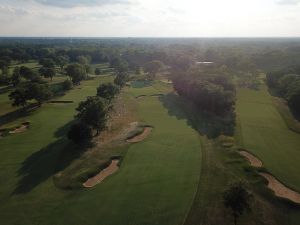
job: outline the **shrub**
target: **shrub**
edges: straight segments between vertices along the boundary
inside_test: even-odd
[[[100,68],[96,68],[95,71],[95,75],[101,75],[102,72]]]
[[[68,90],[72,89],[73,85],[73,83],[69,80],[68,79],[64,81],[62,85],[63,86],[63,90],[67,91]]]

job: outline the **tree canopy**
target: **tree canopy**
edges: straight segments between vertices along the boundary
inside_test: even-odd
[[[154,60],[149,62],[144,65],[144,70],[147,74],[148,72],[148,78],[150,79],[154,79],[156,75],[163,67],[163,63],[161,61],[157,60]]]
[[[101,84],[97,89],[97,96],[101,97],[108,100],[110,103],[111,101],[119,91],[119,88],[115,85],[111,83],[104,83],[106,84]]]
[[[79,85],[82,80],[86,79],[87,76],[85,68],[83,65],[78,64],[74,63],[76,64],[71,64],[66,67],[66,72],[68,76],[72,79],[73,84],[77,85],[78,83]]]
[[[237,183],[230,186],[223,194],[223,198],[225,207],[231,209],[233,214],[234,220],[234,224],[236,225],[238,217],[242,215],[245,211],[249,211],[250,209],[250,205],[251,195],[244,187],[241,183]]]
[[[97,131],[97,134],[102,130],[105,128],[109,107],[107,103],[104,99],[97,96],[92,96],[94,97],[88,97],[86,101],[81,102],[76,110],[78,111],[78,113],[75,117],[79,119],[83,122],[90,126]]]

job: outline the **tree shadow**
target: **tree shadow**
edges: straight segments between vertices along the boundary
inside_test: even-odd
[[[169,115],[174,116],[180,120],[185,119],[187,122],[187,124],[202,135],[206,135],[209,138],[215,138],[222,134],[227,135],[233,135],[235,126],[235,115],[233,111],[220,116],[211,113],[199,111],[194,104],[193,104],[186,99],[173,93],[170,93],[164,96],[160,96],[159,99],[163,104],[168,111]]]
[[[28,112],[23,109],[17,109],[17,110],[10,112],[9,112],[5,114],[0,116],[0,126],[2,126],[9,123],[14,121],[19,118],[25,117],[29,115],[29,112]]]
[[[70,128],[76,121],[77,120],[73,120],[69,122],[64,125],[55,131],[54,136],[57,138],[65,136],[68,132]]]
[[[64,135],[68,126],[70,126],[70,122],[61,128],[57,130],[56,137],[60,137],[58,140],[50,144],[29,156],[22,164],[21,168],[18,171],[18,175],[20,179],[15,189],[11,194],[24,194],[30,191],[45,181],[50,177],[69,166],[73,160],[79,157],[84,151],[85,147],[76,145],[69,141]]]

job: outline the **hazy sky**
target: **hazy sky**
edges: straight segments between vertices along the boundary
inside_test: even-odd
[[[116,36],[129,37],[196,37],[267,36],[300,36],[300,0],[176,0],[0,0],[0,36],[69,36],[92,37],[112,37]]]

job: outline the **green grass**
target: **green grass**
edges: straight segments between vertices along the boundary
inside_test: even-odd
[[[131,84],[132,88],[131,92],[130,92],[133,97],[137,97],[143,95],[147,96],[156,95],[162,95],[167,93],[171,91],[172,90],[172,86],[171,84],[167,84],[159,81],[148,82],[150,81],[133,81]]]
[[[300,167],[300,135],[290,130],[273,103],[272,98],[267,91],[266,87],[262,85],[262,88],[258,91],[246,89],[239,89],[237,96],[237,118],[238,126],[237,135],[241,146],[252,152],[262,160],[266,169],[279,179],[282,182],[288,186],[300,192],[300,179],[299,175]]]
[[[61,149],[68,144],[64,136],[70,121],[73,119],[78,102],[84,99],[89,95],[94,95],[99,82],[107,82],[113,78],[106,77],[85,82],[57,100],[74,100],[73,104],[47,104],[24,119],[31,122],[31,128],[26,132],[10,136],[0,140],[0,178],[2,182],[0,189],[0,224],[10,224],[69,225],[73,224],[124,225],[139,225],[156,224],[173,225],[182,223],[192,203],[199,181],[199,173],[201,165],[201,151],[200,140],[197,133],[187,125],[187,121],[170,115],[158,97],[147,97],[139,101],[137,111],[141,121],[154,126],[152,134],[143,142],[131,145],[122,163],[120,170],[114,175],[92,189],[86,190],[65,191],[55,187],[52,176],[54,175],[61,153]],[[147,89],[129,89],[128,93],[135,102],[133,96],[148,93]],[[166,88],[156,84],[155,89]]]
[[[10,92],[7,92],[0,94],[0,116],[5,115],[5,114],[15,110],[15,109],[16,108],[12,107],[11,102],[8,96]]]

